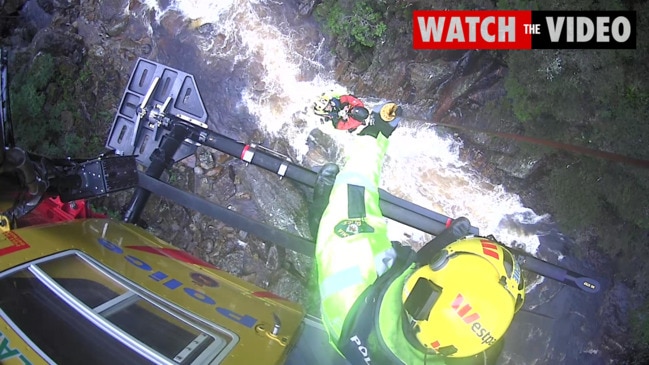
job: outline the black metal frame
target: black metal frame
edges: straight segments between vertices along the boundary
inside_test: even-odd
[[[4,162],[5,154],[5,150],[15,146],[10,109],[9,89],[8,66],[8,52],[5,50],[0,48],[0,165]]]
[[[252,164],[312,188],[315,184],[317,173],[291,162],[287,157],[261,146],[239,142],[208,129],[206,123],[207,115],[197,88],[191,75],[145,59],[139,59],[133,72],[109,137],[107,147],[115,149],[117,154],[137,153],[137,161],[148,167],[145,174],[140,174],[139,186],[125,210],[124,221],[132,223],[137,222],[151,193],[166,197],[179,204],[198,211],[259,236],[276,244],[313,257],[315,247],[313,241],[252,220],[202,198],[171,186],[159,180],[164,170],[193,153],[199,145],[204,145],[240,159],[246,163]],[[380,189],[380,207],[384,216],[437,237],[424,247],[429,251],[438,251],[440,242],[451,236],[455,237],[458,229],[464,234],[480,235],[478,229],[470,225],[469,220],[454,219],[394,196]],[[515,255],[522,268],[553,279],[570,286],[592,293],[600,291],[600,283],[596,280],[538,259],[525,251],[509,248]],[[191,95],[190,107],[178,108],[179,97]],[[166,75],[174,75],[173,81],[163,81]]]

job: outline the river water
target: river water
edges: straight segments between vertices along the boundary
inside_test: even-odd
[[[279,140],[290,146],[289,154],[296,162],[311,166],[321,164],[323,159],[313,160],[309,141],[314,129],[329,136],[332,141],[325,159],[339,163],[343,161],[346,147],[353,142],[354,136],[320,124],[318,118],[309,112],[311,104],[319,94],[331,90],[350,91],[332,79],[334,60],[321,35],[312,22],[297,15],[297,1],[247,0],[146,0],[146,4],[155,14],[151,26],[151,35],[158,48],[157,60],[195,75],[209,114],[211,127],[233,138],[245,140],[254,135],[263,137],[263,143],[271,146]],[[577,271],[584,270],[584,264],[566,254],[573,243],[556,230],[549,215],[537,213],[522,205],[518,196],[507,192],[504,186],[490,183],[458,158],[461,141],[441,134],[430,124],[406,122],[392,135],[382,178],[381,187],[393,194],[452,217],[465,216],[485,235],[492,234],[502,242],[516,245],[553,262],[558,262]],[[538,313],[521,312],[509,332],[502,364],[609,364],[610,355],[601,349],[601,327],[595,319],[602,301],[601,296],[592,296],[531,275],[529,279],[526,308]],[[389,229],[391,238],[416,244],[428,241],[427,235],[390,221]],[[406,117],[417,120],[409,105],[404,105]],[[357,95],[371,105],[385,101]]]

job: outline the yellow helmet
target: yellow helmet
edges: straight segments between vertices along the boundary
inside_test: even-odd
[[[402,298],[406,314],[410,323],[406,330],[411,330],[418,342],[426,348],[442,355],[452,357],[466,357],[480,353],[499,340],[506,332],[515,314],[522,306],[524,299],[524,284],[519,265],[508,250],[500,244],[484,237],[471,237],[456,241],[443,249],[430,263],[419,268],[407,279],[403,289]]]
[[[391,102],[384,105],[383,105],[380,111],[380,117],[386,122],[390,122],[392,121],[396,118],[397,114],[398,105],[395,103]]]

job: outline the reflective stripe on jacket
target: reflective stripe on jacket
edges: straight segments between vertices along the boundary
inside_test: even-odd
[[[378,185],[383,161],[388,144],[388,140],[380,134],[378,139],[368,136],[363,136],[358,138],[348,161],[337,176],[326,208],[320,223],[316,248],[316,261],[321,298],[322,319],[333,343],[338,340],[346,316],[355,301],[367,287],[373,283],[377,277],[388,269],[396,256],[387,235],[387,225],[379,207]]]

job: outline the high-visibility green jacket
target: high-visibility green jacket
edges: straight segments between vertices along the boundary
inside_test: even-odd
[[[343,325],[352,307],[361,294],[392,266],[396,258],[396,253],[387,235],[387,223],[380,210],[378,188],[382,166],[389,140],[380,134],[376,139],[370,136],[363,136],[358,138],[348,160],[337,176],[329,199],[329,203],[321,219],[317,237],[316,260],[321,299],[321,313],[324,325],[329,334],[331,343],[338,348]],[[424,354],[409,343],[402,330],[402,310],[401,295],[404,281],[414,268],[410,267],[395,276],[381,302],[377,315],[369,317],[375,322],[374,326],[378,343],[358,344],[362,351],[368,350],[368,356],[377,351],[392,353],[387,355],[396,363],[415,364],[424,364]],[[429,354],[425,364],[444,364],[439,357]],[[356,339],[341,339],[345,341]]]
[[[387,223],[380,210],[378,188],[382,166],[389,140],[380,133],[376,139],[370,136],[359,136],[342,170],[338,173],[318,229],[316,251],[316,262],[320,287],[322,320],[330,338],[330,342],[353,364],[427,364],[464,365],[495,364],[504,342],[500,341],[489,349],[474,356],[463,358],[446,358],[433,354],[425,355],[423,351],[407,339],[404,330],[404,318],[402,294],[405,281],[417,268],[402,253],[398,257],[387,235]],[[405,252],[399,246],[395,246],[400,253]]]

